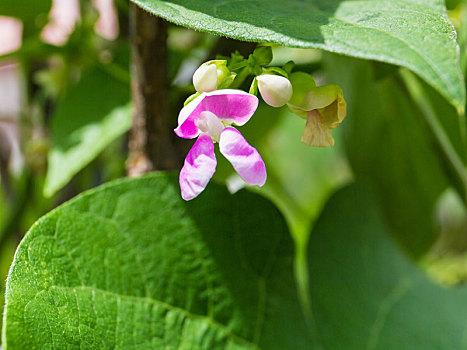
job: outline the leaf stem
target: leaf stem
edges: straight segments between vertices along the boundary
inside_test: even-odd
[[[467,169],[457,153],[444,129],[438,119],[435,112],[432,107],[427,101],[429,100],[423,91],[416,77],[412,73],[405,69],[401,69],[400,74],[409,92],[417,105],[422,112],[429,127],[436,139],[451,168],[454,172],[460,182],[462,189],[461,197],[464,203],[467,204]],[[463,118],[459,115],[460,122]]]

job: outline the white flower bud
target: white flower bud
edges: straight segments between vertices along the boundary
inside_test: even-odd
[[[265,74],[256,77],[258,84],[258,88],[261,95],[264,101],[269,105],[275,107],[280,107],[284,105],[291,99],[292,95],[292,86],[290,82],[287,78],[277,75]]]
[[[217,86],[217,70],[215,64],[206,64],[208,65],[203,64],[196,70],[193,76],[193,84],[197,92],[207,92],[216,90]]]

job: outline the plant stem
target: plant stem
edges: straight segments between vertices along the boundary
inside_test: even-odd
[[[462,192],[461,197],[465,205],[467,202],[467,169],[454,148],[449,138],[431,106],[416,77],[410,72],[406,70],[401,70],[401,76],[406,85],[409,92],[412,96],[415,102],[422,112],[429,127],[436,139],[451,169],[458,179]]]
[[[180,162],[176,155],[172,137],[174,127],[169,120],[169,97],[167,77],[167,61],[168,57],[167,40],[167,22],[144,11],[134,4],[130,4],[130,33],[132,49],[132,64],[131,68],[132,80],[132,93],[135,110],[132,129],[130,134],[129,149],[129,158],[127,163],[128,175],[137,176],[153,170],[170,170],[179,168]]]

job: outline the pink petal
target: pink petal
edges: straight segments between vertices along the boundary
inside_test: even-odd
[[[175,133],[182,138],[194,138],[199,135],[199,131],[195,124],[195,122],[203,111],[209,111],[228,124],[244,125],[249,120],[256,110],[258,103],[258,98],[255,96],[240,90],[226,89],[222,89],[202,94],[183,108],[180,112],[178,119],[179,126],[175,129]]]
[[[206,96],[206,93],[202,93],[201,95],[197,97],[192,101],[182,108],[179,114],[178,119],[178,127],[174,130],[177,136],[184,138],[191,139],[196,137],[200,134],[200,130],[198,128],[195,124],[195,120],[199,119],[200,113],[203,111],[201,102],[202,103]]]
[[[183,168],[181,170],[179,180],[182,198],[186,200],[190,200],[198,196],[205,188],[209,182],[215,171],[217,163],[214,152],[214,144],[212,140],[209,136],[202,134],[193,146],[185,159]]]
[[[244,137],[234,127],[228,127],[223,130],[221,134],[219,143],[220,151],[230,162],[239,175],[249,184],[263,186],[267,177],[265,165],[260,155],[255,148],[248,144]]]
[[[205,109],[208,110],[224,121],[229,124],[233,123],[240,126],[245,124],[252,116],[255,112],[258,106],[258,97],[240,90],[226,89],[211,92],[207,94],[208,96],[203,102]]]

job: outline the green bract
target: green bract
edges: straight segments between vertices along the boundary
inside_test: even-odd
[[[306,111],[302,108],[305,97],[316,85],[314,78],[310,74],[303,72],[297,72],[290,74],[289,79],[292,85],[293,91],[292,97],[289,102],[289,106],[291,110],[296,114],[305,119],[306,119]]]
[[[257,63],[262,66],[267,65],[271,62],[273,58],[272,49],[270,46],[260,46],[254,50],[253,55],[255,58]]]

